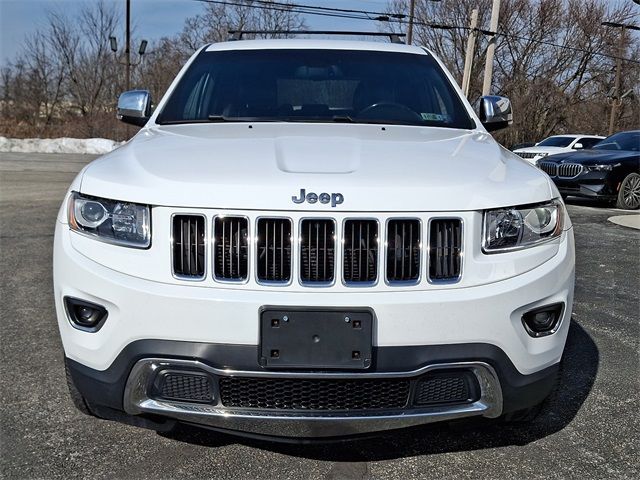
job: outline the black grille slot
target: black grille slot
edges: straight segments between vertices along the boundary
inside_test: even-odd
[[[366,282],[374,282],[377,278],[378,256],[378,223],[373,220],[347,220],[344,225],[343,274],[344,281],[349,283]]]
[[[291,269],[292,227],[290,219],[268,218],[263,218],[258,221],[257,233],[258,237],[257,242],[257,276],[260,281],[285,282],[289,282],[291,278]]]
[[[174,274],[182,277],[193,278],[200,278],[204,277],[205,269],[205,217],[198,215],[175,215],[173,218],[173,243],[172,250]]]
[[[433,374],[419,381],[416,387],[414,397],[414,404],[419,405],[462,403],[474,401],[478,399],[478,385],[473,375],[468,373],[453,373]]]
[[[429,278],[436,281],[441,280],[453,280],[459,278],[461,271],[462,258],[461,254],[462,246],[462,222],[458,219],[433,219],[430,224]]]
[[[274,379],[235,377],[222,377],[219,382],[222,404],[227,407],[288,410],[365,410],[403,408],[407,405],[410,386],[410,381],[406,379]]]
[[[231,281],[241,281],[247,279],[248,271],[248,220],[243,217],[226,217],[216,217],[214,225],[214,250],[215,254],[214,269],[214,275],[216,279]]]
[[[335,221],[326,219],[309,219],[301,221],[300,242],[301,246],[300,255],[300,277],[303,282],[316,283],[330,283],[334,280],[335,270]]]
[[[389,221],[387,227],[387,268],[386,277],[389,282],[414,282],[419,278],[420,270],[420,252],[421,248],[420,233],[420,221],[416,219],[399,219]]]
[[[160,375],[160,381],[159,396],[166,399],[181,401],[204,402],[210,403],[213,399],[213,391],[211,378],[204,374],[191,374],[176,372],[168,372]]]

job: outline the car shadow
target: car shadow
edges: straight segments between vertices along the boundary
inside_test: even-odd
[[[613,202],[595,198],[578,197],[574,196],[569,196],[564,200],[566,204],[570,205],[581,206],[596,208],[603,208],[614,209],[616,208]]]
[[[503,424],[499,420],[475,419],[465,419],[452,422],[434,424],[345,439],[302,443],[298,441],[287,442],[237,436],[187,425],[180,425],[170,432],[160,433],[164,437],[179,441],[202,446],[217,447],[230,444],[240,444],[291,456],[341,462],[353,462],[376,461],[433,454],[484,449],[513,445],[524,445],[556,433],[568,425],[577,414],[591,390],[597,374],[599,362],[599,350],[589,334],[576,322],[572,320],[565,351],[563,368],[558,391],[547,402],[543,411],[533,422],[526,424]]]

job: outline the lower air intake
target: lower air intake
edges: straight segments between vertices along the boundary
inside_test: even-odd
[[[479,396],[477,393],[477,381],[471,373],[466,372],[462,373],[454,373],[432,374],[419,381],[416,387],[414,397],[414,404],[419,405],[446,404],[457,403],[465,403],[477,400]]]
[[[220,392],[223,405],[227,407],[262,409],[289,410],[369,410],[402,408],[407,405],[411,381],[404,379],[274,379],[235,377],[222,377],[220,381]]]
[[[213,399],[213,394],[212,381],[210,377],[204,374],[175,372],[166,372],[159,376],[160,385],[158,389],[158,396],[165,399],[179,401],[210,403]]]

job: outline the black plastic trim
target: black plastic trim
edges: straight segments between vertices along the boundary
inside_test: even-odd
[[[69,322],[73,327],[79,330],[91,333],[94,333],[101,329],[108,317],[108,311],[104,306],[78,298],[68,296],[64,296],[63,301],[66,315]],[[84,306],[97,311],[99,315],[98,321],[93,325],[83,325],[81,321],[77,319],[77,317],[73,309],[74,306]]]
[[[99,371],[67,358],[66,361],[75,384],[90,406],[97,405],[123,411],[124,388],[131,368],[139,359],[155,357],[197,360],[216,368],[252,371],[265,371],[258,363],[258,345],[233,345],[163,340],[138,340],[126,346],[107,370]],[[414,370],[426,365],[466,361],[481,361],[490,364],[497,372],[502,388],[504,413],[536,406],[550,394],[556,382],[559,367],[559,363],[529,375],[521,374],[501,349],[493,345],[480,343],[465,344],[386,347],[374,347],[372,371],[398,372]]]

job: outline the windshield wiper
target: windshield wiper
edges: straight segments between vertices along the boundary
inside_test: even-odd
[[[237,117],[229,117],[222,115],[209,115],[208,117],[208,121],[213,122],[243,122],[250,121]]]
[[[340,115],[336,115],[332,117],[332,121],[334,122],[341,123],[353,123],[356,121],[350,116],[345,115],[345,116]]]

